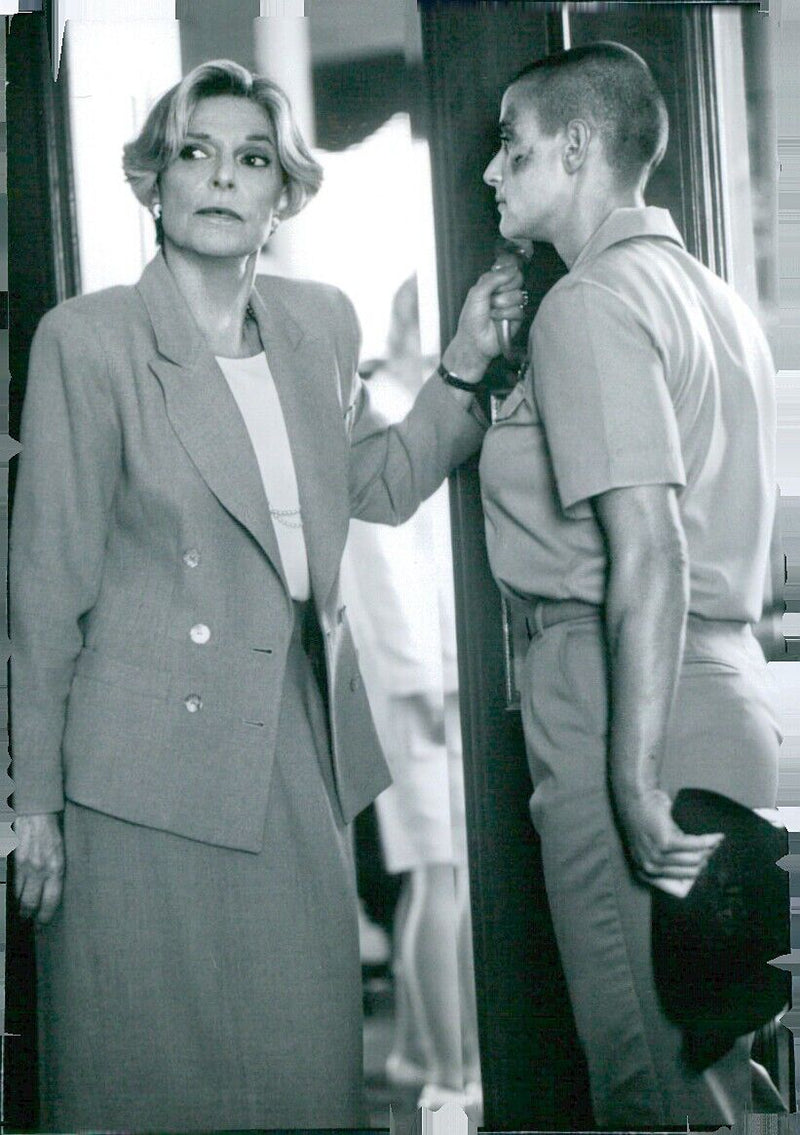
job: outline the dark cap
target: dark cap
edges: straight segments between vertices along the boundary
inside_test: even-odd
[[[752,810],[723,795],[708,790],[688,788],[677,793],[672,810],[674,821],[688,834],[723,832],[725,836],[685,898],[679,899],[653,888],[652,945],[655,981],[666,1014],[683,1028],[685,1058],[694,1069],[703,1070],[726,1053],[740,1035],[750,1033],[776,1017],[787,1006],[791,996],[791,975],[767,963],[790,950],[789,877],[775,862],[788,852],[788,833]]]

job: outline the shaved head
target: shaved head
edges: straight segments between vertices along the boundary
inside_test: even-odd
[[[602,141],[609,166],[621,184],[632,185],[647,179],[663,158],[668,138],[668,118],[664,100],[648,66],[638,54],[618,43],[601,41],[548,56],[527,67],[516,76],[511,85],[523,97],[530,100],[543,133],[552,136],[576,119],[584,120],[597,131]]]

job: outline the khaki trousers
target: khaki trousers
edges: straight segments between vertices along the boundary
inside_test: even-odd
[[[534,788],[530,813],[541,839],[546,886],[562,962],[579,1034],[587,1058],[595,1119],[600,1128],[642,1128],[690,1124],[720,1125],[733,1122],[750,1101],[749,1041],[744,1038],[718,1063],[701,1075],[686,1067],[681,1057],[681,1034],[661,1011],[653,981],[650,946],[650,889],[635,878],[628,864],[612,812],[607,777],[608,676],[602,619],[592,614],[545,628],[534,626],[524,671],[522,709],[528,757]],[[780,736],[767,666],[749,627],[741,624],[707,622],[690,616],[683,666],[660,785],[673,795],[681,786],[707,788],[726,794],[751,807],[775,807]]]

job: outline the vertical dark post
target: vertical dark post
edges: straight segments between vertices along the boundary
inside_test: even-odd
[[[519,714],[506,706],[501,600],[487,563],[476,462],[468,463],[454,475],[450,489],[455,560],[460,676],[476,975],[486,1123],[487,1128],[585,1129],[591,1125],[586,1079],[553,935],[542,875],[538,842],[527,810],[531,790]],[[428,133],[432,157],[443,343],[453,334],[461,302],[470,285],[491,263],[498,233],[492,192],[481,181],[481,173],[495,151],[500,100],[507,83],[522,66],[560,46],[561,13],[548,13],[541,4],[473,5],[433,3],[421,7]],[[527,282],[535,303],[564,270],[551,248],[537,247]]]
[[[51,13],[47,4],[44,12],[30,12],[13,18],[7,43],[9,311],[10,317],[9,363],[11,374],[9,397],[9,432],[17,437],[30,344],[38,319],[51,307],[79,291],[80,281],[75,221],[68,114],[66,105],[67,63],[63,56],[58,83],[53,82],[48,28]],[[30,925],[21,921],[13,896],[13,856],[9,858],[6,894],[6,985],[3,1084],[4,1124],[12,1130],[30,1130],[38,1127],[36,1007],[33,934]],[[10,490],[12,497],[16,461],[10,466]]]

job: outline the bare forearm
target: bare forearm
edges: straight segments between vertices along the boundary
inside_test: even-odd
[[[610,674],[611,711],[609,735],[609,768],[614,797],[638,796],[658,786],[660,766],[682,658],[688,602],[688,567],[682,544],[678,541],[654,554],[631,555],[624,563],[610,565],[606,599],[606,619]]]
[[[687,546],[675,490],[671,485],[654,484],[613,489],[593,499],[596,515],[606,542],[609,564],[605,598],[610,677],[609,768],[614,806],[625,845],[639,876],[646,882],[674,892],[676,881],[691,885],[722,837],[718,832],[700,836],[683,834],[671,817],[671,799],[659,783],[668,727],[681,666],[689,598],[689,572]]]

